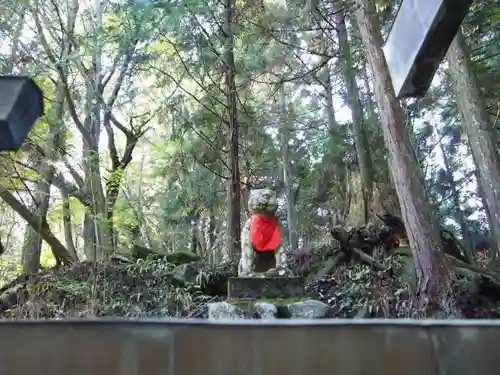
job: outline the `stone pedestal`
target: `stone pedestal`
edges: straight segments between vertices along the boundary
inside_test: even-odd
[[[304,289],[305,279],[302,277],[231,277],[228,281],[228,299],[248,299],[271,298],[287,298],[300,297],[304,296]]]

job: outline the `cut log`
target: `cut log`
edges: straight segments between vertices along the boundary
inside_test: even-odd
[[[401,241],[407,241],[406,231],[402,219],[389,213],[377,214],[377,217],[385,224],[379,228],[372,226],[368,226],[357,228],[346,229],[341,227],[334,227],[331,231],[333,238],[339,241],[342,251],[348,253],[352,251],[352,248],[356,248],[376,259],[380,258],[381,253],[386,256],[390,255],[393,251],[399,247]],[[465,254],[458,239],[449,231],[442,230],[440,234],[444,252],[466,263],[470,263]]]

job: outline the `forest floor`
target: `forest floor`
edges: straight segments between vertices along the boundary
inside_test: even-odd
[[[227,276],[233,272],[228,265],[209,270],[198,260],[185,256],[183,260],[173,262],[162,257],[152,260],[140,260],[136,262],[116,261],[105,266],[80,263],[54,270],[46,270],[30,277],[20,277],[0,289],[0,317],[6,319],[29,319],[91,317],[99,316],[139,318],[152,317],[184,317],[207,318],[207,307],[209,303],[225,300],[224,291]],[[411,301],[412,281],[406,276],[407,260],[404,256],[394,255],[385,260],[385,270],[378,270],[371,265],[352,261],[339,264],[332,271],[325,274],[321,270],[329,261],[322,256],[312,257],[300,267],[307,275],[306,298],[318,300],[328,304],[331,310],[327,317],[356,318],[402,318],[411,317],[413,312]],[[454,285],[458,300],[467,318],[500,318],[500,292],[488,286],[485,281],[456,278]]]

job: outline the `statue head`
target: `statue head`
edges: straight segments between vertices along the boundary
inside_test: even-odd
[[[271,189],[265,188],[263,189],[255,189],[250,191],[248,203],[248,207],[249,211],[253,214],[259,214],[274,215],[278,207],[276,191]]]

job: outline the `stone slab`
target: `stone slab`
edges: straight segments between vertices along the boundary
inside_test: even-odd
[[[228,279],[228,299],[248,299],[271,298],[291,298],[304,296],[304,290],[305,278],[301,277],[233,277]]]

